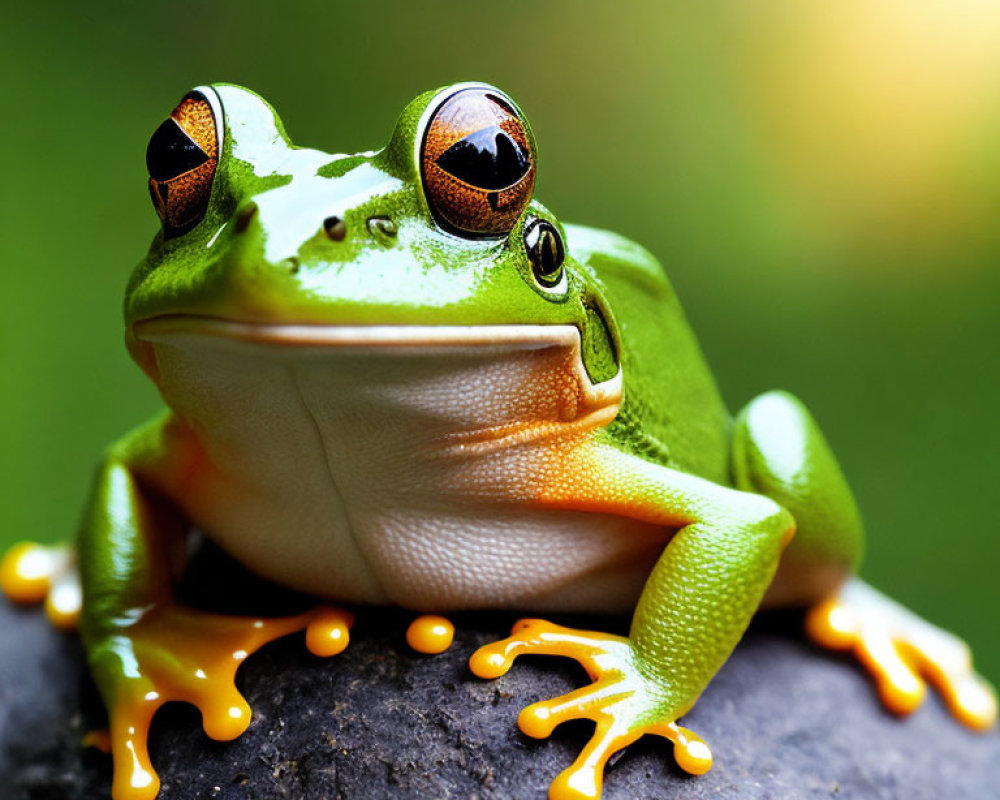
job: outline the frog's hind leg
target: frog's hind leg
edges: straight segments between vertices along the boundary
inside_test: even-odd
[[[942,695],[952,714],[962,723],[974,729],[985,730],[993,726],[997,718],[997,700],[992,686],[973,670],[971,650],[961,639],[927,622],[858,579],[852,577],[837,594],[812,607],[806,619],[807,632],[814,641],[828,648],[852,652],[874,676],[883,702],[890,710],[900,714],[910,713],[920,705],[926,692],[924,678],[933,684]]]
[[[815,642],[832,649],[852,651],[874,676],[883,703],[896,713],[908,713],[918,706],[926,693],[925,678],[938,688],[955,717],[968,726],[979,729],[991,727],[997,716],[996,698],[989,684],[973,671],[969,648],[958,638],[926,622],[851,576],[861,558],[863,535],[860,519],[851,491],[816,422],[800,402],[784,392],[770,392],[752,401],[738,416],[734,430],[732,470],[737,487],[769,496],[790,511],[796,520],[798,533],[785,554],[768,596],[773,605],[808,605],[807,632]]]
[[[856,502],[837,461],[816,422],[802,403],[788,393],[776,391],[758,396],[737,415],[732,438],[731,469],[736,488],[770,497],[791,513],[796,522],[796,536],[783,556],[781,565],[765,601],[768,605],[789,606],[809,605],[830,594],[857,568],[863,553],[864,533]]]
[[[26,605],[44,604],[46,614],[53,626],[61,630],[74,630],[78,625],[82,602],[82,593],[74,548],[68,545],[47,546],[31,542],[20,542],[11,547],[0,562],[0,589],[13,602]]]

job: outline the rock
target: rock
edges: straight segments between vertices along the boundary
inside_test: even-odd
[[[514,721],[522,706],[583,684],[583,670],[564,658],[521,658],[509,674],[494,682],[471,676],[465,662],[476,646],[506,634],[515,614],[456,614],[456,643],[442,656],[421,656],[408,649],[403,636],[412,615],[397,610],[360,609],[349,649],[331,660],[310,656],[298,634],[267,646],[245,664],[237,680],[255,712],[249,731],[232,743],[211,742],[201,731],[197,711],[179,704],[165,707],[156,718],[150,751],[163,783],[160,799],[289,800],[372,798],[544,799],[550,780],[572,761],[588,736],[588,723],[565,724],[549,740],[533,741],[519,732]],[[667,741],[649,737],[632,746],[607,771],[604,798],[692,800],[696,798],[835,798],[984,799],[1000,794],[1000,735],[971,733],[952,721],[935,696],[910,719],[898,720],[881,709],[867,678],[853,663],[819,651],[801,639],[797,614],[760,617],[684,723],[704,737],[715,753],[715,768],[703,777],[691,778],[676,768]],[[0,796],[6,800],[91,800],[110,796],[110,757],[78,746],[86,730],[103,725],[101,704],[87,677],[77,639],[51,630],[40,611],[16,609],[3,602],[0,606]],[[254,605],[296,606],[302,599],[254,586],[234,589],[244,576],[223,578],[212,568],[194,574],[214,586],[215,606],[255,613]],[[618,618],[568,618],[568,624],[622,632],[628,622]]]

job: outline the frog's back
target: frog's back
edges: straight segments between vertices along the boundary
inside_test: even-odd
[[[612,232],[569,224],[566,228],[568,248],[605,299],[619,334],[618,350],[624,377],[623,410],[603,434],[613,440],[615,444],[643,457],[723,483],[729,483],[728,449],[731,420],[700,348],[662,266],[645,248]]]

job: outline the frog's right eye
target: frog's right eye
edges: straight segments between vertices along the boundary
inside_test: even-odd
[[[446,97],[433,111],[424,130],[419,157],[425,197],[436,221],[443,229],[467,238],[499,238],[507,235],[531,200],[536,168],[534,141],[528,124],[511,100],[493,87],[478,85],[461,89]]]
[[[219,121],[212,104],[203,92],[195,91],[185,96],[167,119],[154,132],[147,147],[146,160],[149,176],[149,190],[154,207],[161,220],[167,237],[180,235],[195,226],[203,218],[208,206],[220,150]]]

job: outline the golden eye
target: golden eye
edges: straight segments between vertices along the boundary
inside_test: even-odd
[[[527,125],[509,100],[495,90],[484,87],[463,89],[446,98],[432,114],[425,131],[420,158],[424,191],[435,219],[446,230],[472,237],[502,236],[508,234],[531,199],[536,170],[534,144]]]
[[[207,209],[219,155],[218,122],[210,102],[202,93],[195,91],[185,96],[167,119],[154,132],[147,147],[146,158],[151,199],[168,237],[182,234],[201,221]]]

